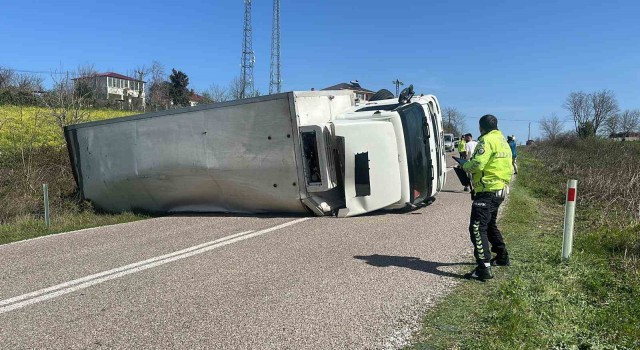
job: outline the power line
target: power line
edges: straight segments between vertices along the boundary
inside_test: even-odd
[[[538,123],[539,123],[543,122],[541,120],[515,119],[506,119],[506,118],[502,120],[504,121],[515,122]],[[558,122],[565,123],[570,122],[574,122],[574,120],[572,119],[564,119],[566,120],[561,120]]]
[[[40,71],[28,70],[18,69],[6,68],[2,67],[1,69],[19,73],[41,74],[46,74],[65,75],[69,74],[72,75],[77,74],[77,73],[70,71],[63,71],[59,72],[55,71]]]

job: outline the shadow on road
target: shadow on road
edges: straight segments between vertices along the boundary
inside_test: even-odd
[[[384,267],[395,266],[402,267],[433,274],[441,276],[464,279],[463,275],[440,270],[439,268],[445,266],[450,266],[475,265],[472,263],[446,263],[427,261],[416,257],[396,256],[381,255],[375,254],[374,255],[364,256],[353,256],[357,259],[364,260],[367,264],[378,267]]]
[[[441,192],[454,193],[458,193],[469,194],[469,192],[468,191],[458,190],[441,190]]]
[[[162,216],[181,217],[237,217],[256,218],[261,219],[284,218],[292,218],[313,217],[313,215],[307,214],[283,213],[226,213],[204,212],[181,212],[179,213],[169,213]]]

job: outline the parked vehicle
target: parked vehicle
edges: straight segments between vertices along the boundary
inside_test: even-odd
[[[247,99],[144,114],[68,126],[64,130],[74,175],[82,197],[93,202],[96,207],[113,212],[136,210],[161,213],[172,212],[295,213],[313,212],[317,215],[353,216],[381,209],[395,209],[417,206],[435,196],[443,187],[446,175],[440,106],[434,95],[413,97],[412,89],[405,89],[399,99],[382,99],[355,106],[353,93],[342,91],[289,92]]]
[[[451,152],[455,149],[454,140],[454,135],[452,134],[444,134],[444,141],[445,149],[447,152]]]

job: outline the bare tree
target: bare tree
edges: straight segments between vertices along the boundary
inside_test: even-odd
[[[11,69],[0,67],[0,89],[10,88],[9,87],[13,85],[14,77],[15,72]]]
[[[607,89],[588,94],[583,92],[571,92],[563,106],[566,109],[570,112],[574,122],[576,130],[579,135],[584,137],[593,136],[597,133],[599,128],[611,117],[617,113],[619,109],[617,101],[613,92]]]
[[[98,97],[98,86],[97,75],[98,73],[92,64],[86,64],[78,67],[76,71],[71,74],[75,77],[71,82],[73,83],[74,92],[77,96],[80,107],[87,107],[95,104]]]
[[[597,133],[599,128],[607,119],[616,114],[619,110],[618,103],[613,92],[605,89],[598,92],[591,93],[589,96],[591,107],[593,113],[591,121],[593,125],[594,133]]]
[[[591,120],[592,116],[592,112],[589,95],[581,91],[577,92],[571,92],[562,106],[569,111],[574,121],[574,123],[577,133],[581,127]]]
[[[555,140],[561,133],[563,129],[562,121],[560,119],[555,113],[552,113],[549,118],[543,118],[540,122],[540,128],[546,139]]]
[[[236,77],[230,82],[229,89],[229,95],[228,95],[231,100],[236,100],[241,99],[243,98],[244,84],[244,83],[241,78],[237,77]]]
[[[142,97],[146,93],[144,89],[144,84],[146,77],[151,73],[151,68],[147,68],[147,67],[143,65],[141,66],[137,66],[133,71],[135,77],[141,82],[137,91],[138,95],[138,100],[141,106],[140,106],[143,111],[146,111],[146,103],[143,103]]]
[[[153,61],[150,70],[150,76],[151,80],[148,86],[148,91],[147,95],[150,99],[150,103],[156,110],[160,109],[168,109],[170,105],[169,88],[169,84],[166,78],[164,67],[159,61]]]
[[[76,86],[72,77],[88,72],[81,66],[77,72],[59,71],[52,72],[51,77],[54,83],[53,89],[44,95],[42,100],[44,104],[49,110],[48,114],[56,123],[61,129],[68,125],[74,124],[88,120],[90,114],[88,109],[85,109],[89,95],[76,90]]]
[[[620,114],[620,128],[623,133],[630,133],[636,131],[640,125],[640,110],[626,110]]]
[[[606,137],[609,137],[619,132],[620,126],[620,116],[619,114],[615,114],[609,118],[604,122],[603,127],[604,133]]]
[[[207,90],[202,92],[202,96],[209,100],[211,104],[214,103],[228,101],[229,97],[227,89],[223,87],[216,84],[212,84]]]
[[[43,80],[40,76],[27,73],[18,73],[11,69],[0,67],[0,103],[7,103],[17,105],[33,105],[37,103],[37,99],[34,93],[38,93],[42,91]]]
[[[467,117],[454,107],[444,107],[442,111],[444,130],[447,133],[452,133],[455,135],[459,135],[464,132],[465,124],[464,120]]]
[[[35,75],[27,74],[15,74],[13,77],[13,86],[20,91],[28,92],[29,93],[42,91],[43,87],[43,78],[39,76]]]

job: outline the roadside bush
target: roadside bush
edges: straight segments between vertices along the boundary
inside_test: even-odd
[[[75,182],[70,166],[67,151],[65,147],[44,146],[30,150],[29,154],[24,154],[19,151],[5,151],[0,158],[0,196],[2,200],[0,204],[0,224],[9,223],[13,218],[28,216],[41,216],[43,212],[43,199],[42,184],[46,183],[49,187],[50,209],[52,213],[57,213],[78,210],[79,199],[76,195]]]
[[[29,217],[38,217],[43,215],[43,201],[42,184],[47,183],[49,187],[50,210],[52,214],[71,213],[86,209],[79,201],[66,147],[62,131],[50,109],[42,107],[17,105],[0,106],[0,225]],[[88,121],[112,118],[131,114],[131,112],[106,110],[89,109],[81,111]]]
[[[578,179],[578,191],[576,217],[577,232],[597,232],[590,237],[598,242],[594,246],[601,247],[609,251],[612,264],[640,274],[640,142],[618,142],[600,139],[579,139],[575,137],[562,137],[554,141],[543,142],[525,148],[521,151],[523,164],[528,171],[519,171],[519,179],[536,197],[544,199],[550,198],[560,204],[565,201],[565,186],[567,179]]]
[[[89,202],[81,201],[75,183],[61,126],[75,122],[99,120],[129,115],[135,112],[87,108],[79,109],[52,105],[48,108],[21,104],[21,105],[0,105],[0,244],[17,241],[49,234],[91,227],[134,221],[145,218],[145,216],[130,213],[112,214],[95,212]],[[44,214],[43,184],[48,184],[51,219],[51,226],[45,226],[43,218]]]
[[[565,179],[561,182],[550,181],[545,184],[563,199],[564,187],[567,179],[578,179],[578,191],[579,205],[586,205],[604,209],[613,218],[623,214],[630,214],[636,220],[640,219],[640,142],[618,142],[595,138],[585,139],[578,139],[577,137],[565,136],[553,141],[543,142],[527,149],[531,154],[547,168],[550,176]]]

